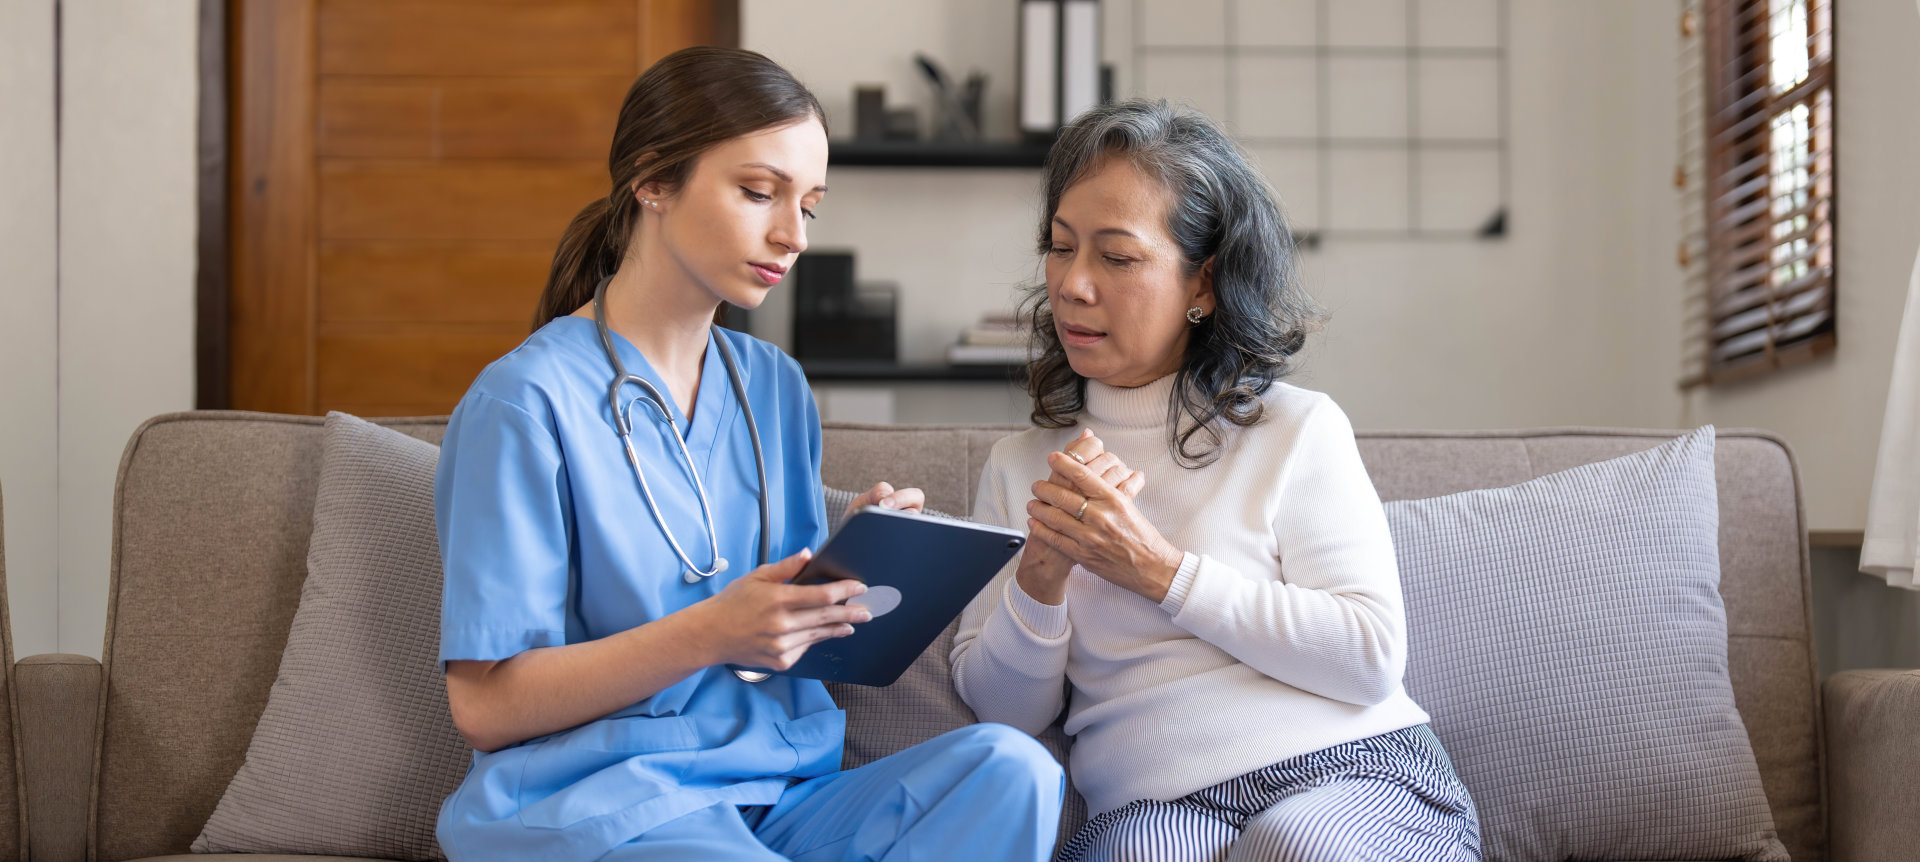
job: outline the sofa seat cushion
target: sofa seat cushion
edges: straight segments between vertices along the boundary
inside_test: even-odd
[[[1707,426],[1653,449],[1540,477],[1511,487],[1387,503],[1408,613],[1407,691],[1424,707],[1479,808],[1486,858],[1501,860],[1684,858],[1785,860],[1728,675],[1726,616],[1721,598],[1713,427]]]
[[[127,862],[208,862],[208,860],[246,860],[246,862],[400,862],[400,860],[389,860],[376,857],[325,856],[313,855],[281,854],[248,854],[220,853],[204,854],[191,854],[145,857]]]

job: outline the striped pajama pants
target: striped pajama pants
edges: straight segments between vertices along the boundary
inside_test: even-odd
[[[1425,724],[1300,755],[1171,801],[1139,800],[1093,818],[1060,850],[1058,858],[1067,862],[1319,862],[1323,860],[1480,860],[1480,838],[1476,809],[1437,739]]]

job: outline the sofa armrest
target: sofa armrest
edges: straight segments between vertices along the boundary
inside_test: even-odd
[[[1828,679],[1824,686],[1832,856],[1838,862],[1874,862],[1911,859],[1920,842],[1920,732],[1920,670],[1863,670],[1839,672]]]
[[[84,862],[87,856],[89,811],[103,673],[101,664],[91,657],[68,654],[44,654],[22,658],[14,667],[28,824],[28,856],[38,862]]]

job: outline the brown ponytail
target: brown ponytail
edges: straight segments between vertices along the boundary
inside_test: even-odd
[[[741,49],[697,47],[680,50],[658,61],[632,84],[621,108],[609,156],[610,192],[590,203],[571,221],[561,239],[533,320],[534,330],[587,304],[599,279],[615,271],[626,256],[639,213],[634,188],[657,181],[672,190],[684,182],[698,156],[714,146],[740,136],[812,118],[826,124],[825,113],[815,96],[787,71],[763,55]]]

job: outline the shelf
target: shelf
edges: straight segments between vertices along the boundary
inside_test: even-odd
[[[851,360],[813,360],[800,363],[809,381],[822,382],[986,382],[1018,383],[1024,375],[1024,366],[991,364],[933,365],[903,365],[881,361]]]
[[[1052,142],[992,142],[970,143],[926,141],[845,141],[830,141],[829,164],[840,166],[886,167],[989,168],[1038,168],[1042,166]]]

